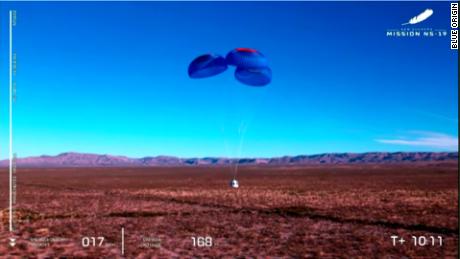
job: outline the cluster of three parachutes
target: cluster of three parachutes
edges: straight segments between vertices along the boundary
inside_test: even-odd
[[[194,59],[190,64],[188,69],[188,73],[191,78],[205,78],[217,75],[222,73],[228,69],[228,66],[235,66],[236,68],[234,76],[237,80],[244,84],[252,86],[264,86],[270,83],[272,78],[272,72],[268,65],[268,62],[265,56],[257,50],[249,48],[236,48],[228,53],[225,58],[216,54],[204,54]]]

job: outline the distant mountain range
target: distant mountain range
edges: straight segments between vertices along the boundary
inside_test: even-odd
[[[83,153],[68,152],[53,156],[44,155],[35,157],[17,158],[16,165],[22,167],[139,167],[162,166],[186,166],[209,165],[227,165],[237,163],[241,165],[306,165],[329,164],[367,164],[371,163],[380,164],[403,163],[426,162],[458,162],[458,152],[396,152],[392,153],[384,152],[354,153],[331,153],[312,155],[287,156],[271,158],[248,158],[234,159],[218,157],[190,158],[181,158],[169,156],[161,156],[137,158],[131,158],[123,156],[104,155]],[[0,167],[6,167],[10,163],[7,159],[0,161]]]

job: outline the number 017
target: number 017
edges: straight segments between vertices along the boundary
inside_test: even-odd
[[[93,247],[97,246],[101,247],[104,241],[104,237],[83,237],[82,240],[82,246],[85,247],[93,246]]]

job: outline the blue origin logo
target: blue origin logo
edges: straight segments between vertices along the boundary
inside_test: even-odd
[[[408,25],[412,25],[420,23],[426,20],[432,16],[434,12],[433,11],[432,9],[427,9],[418,15],[413,17],[407,22],[402,24],[403,26]]]
[[[425,25],[427,20],[429,20],[436,12],[432,9],[428,8],[423,11],[409,19],[405,22],[400,24],[400,28],[387,29],[386,34],[387,37],[396,38],[420,38],[431,37],[429,38],[436,37],[447,37],[448,33],[446,29],[440,29],[428,27],[421,27],[415,25]]]

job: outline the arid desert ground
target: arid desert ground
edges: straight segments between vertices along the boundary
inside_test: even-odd
[[[39,258],[64,256],[76,258],[160,258],[201,256],[216,257],[254,256],[266,257],[347,258],[458,258],[458,163],[417,163],[393,165],[329,165],[284,167],[280,166],[242,166],[239,171],[240,189],[233,189],[228,186],[231,176],[231,169],[227,167],[81,168],[18,168],[14,234],[8,231],[8,176],[6,168],[0,170],[0,183],[2,211],[0,258],[35,257]],[[411,242],[411,236],[442,237],[443,244],[416,246]],[[193,245],[192,237],[212,237],[212,247],[198,247]],[[408,242],[393,246],[391,235],[405,238]],[[8,246],[10,236],[17,239],[14,247]],[[82,247],[83,237],[88,237],[89,247]],[[124,232],[124,244],[122,256],[122,227]],[[102,245],[97,237],[104,237]]]

